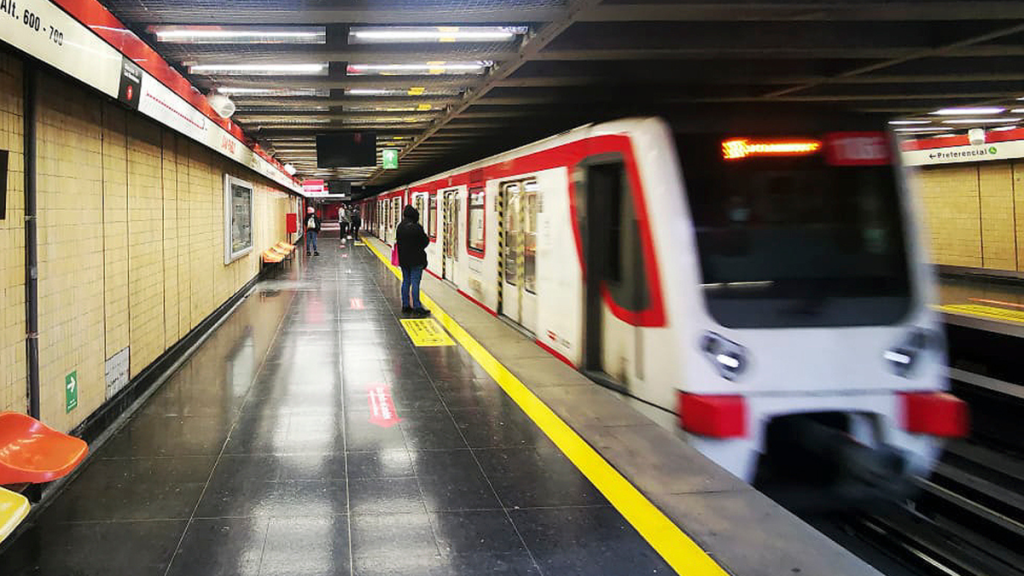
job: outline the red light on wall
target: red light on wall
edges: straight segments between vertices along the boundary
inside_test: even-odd
[[[734,160],[758,156],[768,156],[772,157],[785,156],[803,156],[815,154],[821,149],[822,145],[821,141],[806,139],[759,140],[752,140],[745,138],[733,138],[722,142],[722,148],[723,158],[727,160]]]

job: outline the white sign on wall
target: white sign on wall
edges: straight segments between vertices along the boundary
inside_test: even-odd
[[[1004,160],[1024,157],[1024,141],[1009,141],[978,145],[970,145],[920,150],[908,150],[902,152],[902,158],[905,165],[912,166],[922,166]]]
[[[7,43],[52,66],[113,98],[117,98],[147,116],[209,147],[293,191],[301,194],[302,189],[290,176],[255,152],[188,102],[140,67],[126,60],[122,54],[96,34],[48,0],[0,0],[0,40]]]
[[[253,184],[225,174],[224,191],[224,218],[225,234],[224,238],[225,256],[224,265],[230,264],[253,250]]]
[[[130,372],[130,347],[125,347],[105,361],[106,399],[110,399],[128,384]]]

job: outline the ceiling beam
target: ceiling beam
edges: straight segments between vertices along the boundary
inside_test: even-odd
[[[794,21],[798,22],[819,21],[948,21],[971,20],[1024,20],[1024,2],[1014,1],[931,2],[909,1],[881,2],[736,2],[727,2],[642,4],[635,3],[600,5],[580,17],[580,22],[686,21]]]
[[[174,10],[155,10],[145,7],[122,9],[117,14],[128,21],[140,23],[141,28],[151,24],[203,24],[226,25],[234,24],[247,25],[272,23],[276,25],[327,25],[339,23],[366,24],[420,25],[429,24],[526,24],[559,19],[565,15],[565,8],[530,7],[492,7],[444,9],[440,6],[435,6],[411,9],[381,7],[335,8],[271,9],[261,10],[257,13],[248,9],[231,8],[231,2],[224,2],[215,10],[202,7],[191,9],[184,6]]]
[[[853,68],[825,79],[771,92],[764,95],[764,99],[773,99],[830,83],[835,78],[846,78],[859,76],[915,60],[926,58],[956,56],[958,52],[965,50],[990,48],[1007,49],[1019,49],[1023,47],[1010,45],[990,46],[976,46],[979,44],[1024,32],[1024,24],[1018,24],[1013,26],[1003,28],[984,34],[974,36],[940,46],[921,50],[907,55],[895,57],[885,61],[864,66]]]
[[[482,84],[474,89],[467,91],[462,102],[450,108],[446,114],[434,122],[430,128],[403,149],[400,157],[410,152],[447,125],[459,115],[497,86],[498,82],[508,77],[533,58],[568,28],[577,21],[581,13],[599,4],[601,0],[569,0],[566,10],[536,29],[535,33],[524,38],[515,58],[501,62],[492,68]],[[383,173],[379,168],[366,182],[372,183]],[[473,126],[462,124],[462,128]]]

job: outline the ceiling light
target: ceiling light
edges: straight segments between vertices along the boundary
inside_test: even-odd
[[[916,125],[929,124],[932,122],[929,120],[893,120],[888,122],[889,125]]]
[[[895,132],[904,133],[918,133],[935,132],[948,131],[953,130],[953,128],[943,127],[929,127],[927,128],[900,128],[894,129]]]
[[[1013,125],[996,127],[991,129],[990,131],[1005,131],[1014,130],[1018,128],[1019,127],[1015,124]]]
[[[195,73],[211,75],[322,75],[327,73],[327,63],[305,63],[303,64],[222,64],[192,65],[188,67],[190,73]]]
[[[943,121],[943,124],[963,124],[967,125],[972,124],[1001,124],[1019,122],[1020,118],[972,118],[970,119],[961,119],[947,120]]]
[[[161,42],[192,44],[272,44],[279,43],[302,44],[322,44],[326,42],[326,32],[324,27],[229,27],[207,26],[149,26],[148,31],[156,36],[157,40]]]
[[[493,63],[484,61],[472,62],[456,62],[450,63],[441,61],[411,64],[350,64],[347,68],[347,74],[354,75],[379,74],[384,75],[413,74],[427,74],[431,75],[444,74],[464,74],[481,73]]]
[[[350,30],[350,42],[357,43],[435,42],[497,42],[510,40],[518,34],[524,34],[529,30],[525,27],[507,27],[485,26],[459,27],[452,26],[426,27],[355,27]]]
[[[959,107],[957,108],[943,108],[930,113],[934,115],[975,115],[998,114],[1004,112],[1006,108],[996,107]]]
[[[277,96],[281,97],[294,96],[326,97],[330,95],[328,90],[305,88],[260,88],[238,87],[218,87],[217,92],[224,94],[231,94],[245,96]]]

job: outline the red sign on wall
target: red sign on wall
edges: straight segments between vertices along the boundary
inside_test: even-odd
[[[371,387],[368,392],[368,399],[371,412],[370,417],[370,422],[382,427],[389,428],[400,422],[391,397],[389,387],[385,384],[378,384]]]
[[[297,213],[287,213],[286,216],[286,230],[288,234],[298,233],[298,228]]]

